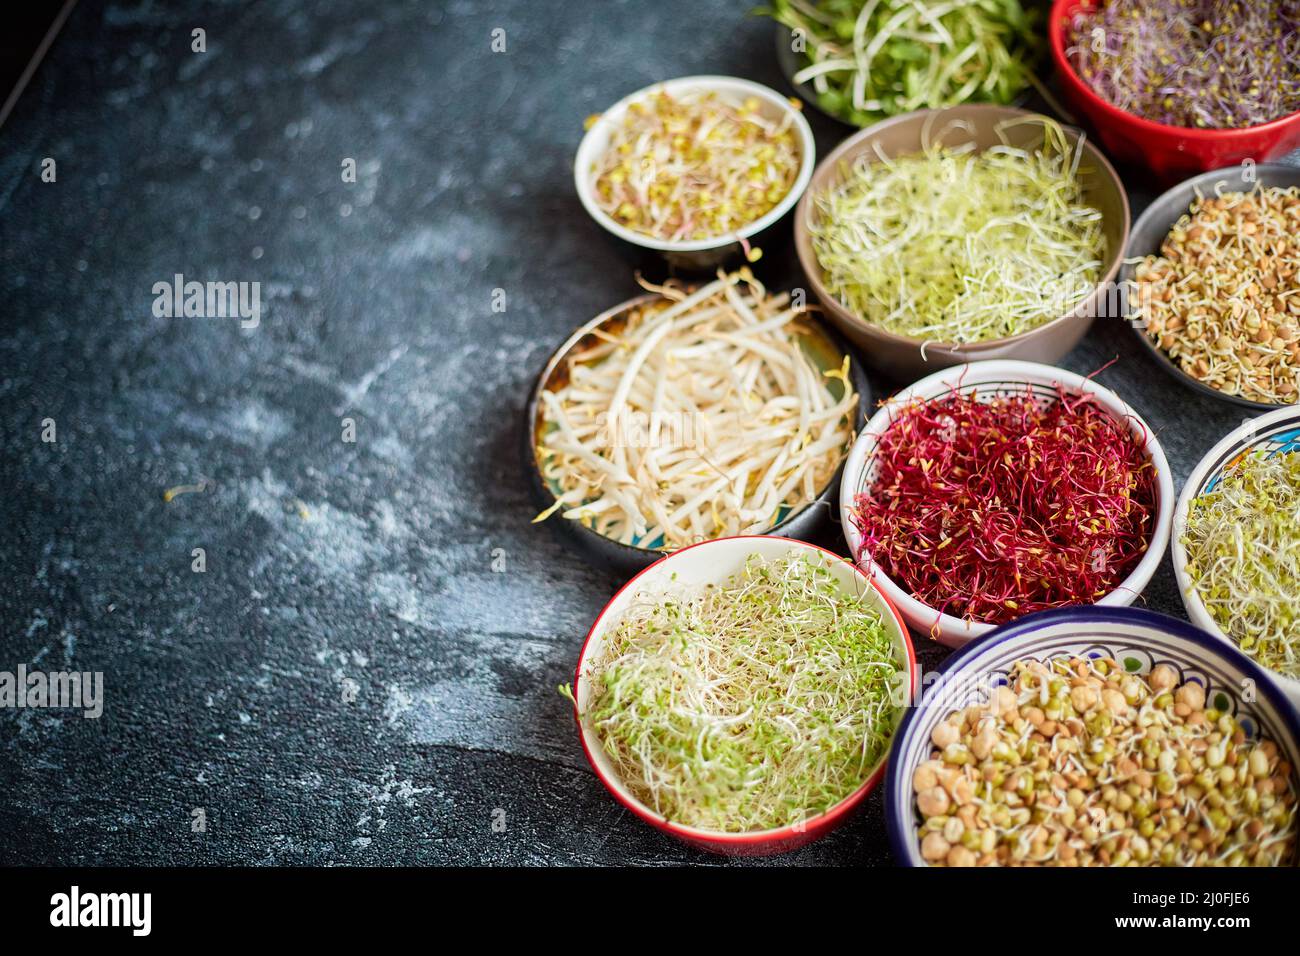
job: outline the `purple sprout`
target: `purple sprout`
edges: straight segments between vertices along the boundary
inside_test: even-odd
[[[1077,11],[1071,18],[1066,55],[1078,74],[1096,94],[1119,109],[1165,125],[1210,129],[1244,128],[1269,122],[1300,110],[1300,0],[1104,0],[1098,5]]]

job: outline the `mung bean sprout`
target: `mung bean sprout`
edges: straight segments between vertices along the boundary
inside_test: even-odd
[[[710,538],[765,531],[817,498],[833,477],[852,440],[857,396],[849,382],[847,354],[839,367],[820,371],[803,345],[816,335],[802,307],[791,304],[788,294],[770,295],[746,268],[690,292],[674,284],[647,287],[661,297],[632,311],[623,325],[594,331],[595,344],[579,344],[566,359],[567,374],[556,388],[541,392],[544,427],[536,453],[544,479],[558,491],[556,503],[538,518],[557,512],[621,543],[665,551]]]

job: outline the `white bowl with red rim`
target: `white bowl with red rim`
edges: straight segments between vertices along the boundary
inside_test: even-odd
[[[921,602],[892,579],[862,551],[864,539],[852,516],[858,494],[869,488],[875,473],[874,453],[880,437],[912,402],[928,402],[951,395],[955,389],[984,401],[1000,396],[1025,395],[1026,385],[1043,400],[1049,400],[1058,384],[1068,392],[1091,394],[1111,416],[1127,425],[1130,433],[1155,466],[1157,518],[1145,552],[1130,574],[1095,604],[1106,606],[1130,606],[1148,585],[1158,567],[1169,544],[1176,497],[1170,467],[1155,433],[1136,411],[1113,392],[1076,373],[1044,364],[1007,360],[992,360],[953,366],[922,379],[884,402],[854,443],[845,462],[839,498],[841,525],[851,556],[860,563],[868,562],[873,580],[898,608],[912,629],[950,647],[960,647],[992,631],[997,625],[966,620],[941,612]]]
[[[585,678],[588,661],[598,660],[606,635],[638,597],[662,594],[682,595],[710,584],[720,584],[742,569],[753,554],[769,562],[794,555],[808,555],[824,563],[847,594],[865,596],[876,607],[906,669],[905,700],[900,701],[898,721],[919,692],[920,674],[907,628],[899,612],[876,584],[850,561],[816,545],[776,536],[741,536],[711,540],[676,551],[640,572],[615,594],[595,621],[580,652],[574,679],[575,714],[582,746],[596,775],[620,804],[653,827],[704,850],[736,856],[768,855],[792,850],[820,838],[847,820],[879,783],[884,775],[888,746],[860,785],[850,794],[823,813],[798,823],[768,830],[735,833],[697,828],[670,821],[639,800],[619,778],[595,731],[580,718],[590,699],[591,682]]]

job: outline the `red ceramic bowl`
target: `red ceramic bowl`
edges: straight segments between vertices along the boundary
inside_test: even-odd
[[[1086,119],[1114,160],[1150,168],[1158,179],[1165,182],[1252,159],[1256,164],[1267,162],[1300,147],[1300,111],[1261,125],[1239,129],[1211,130],[1171,126],[1147,120],[1113,106],[1092,91],[1066,58],[1069,22],[1077,11],[1095,7],[1095,0],[1054,0],[1049,23],[1049,36],[1052,55],[1067,103]]]
[[[584,669],[588,656],[597,654],[609,629],[640,594],[720,582],[743,567],[749,555],[757,553],[768,559],[780,558],[795,550],[823,560],[845,589],[872,596],[908,672],[899,720],[919,693],[920,675],[907,628],[897,610],[872,580],[847,560],[815,545],[775,536],[740,536],[709,541],[676,551],[642,571],[615,594],[592,626],[579,657],[573,685],[581,744],[594,772],[618,802],[649,825],[703,850],[735,856],[760,856],[790,851],[822,837],[846,821],[880,782],[884,774],[887,756],[883,754],[860,787],[823,813],[794,825],[754,832],[732,833],[696,828],[669,821],[639,800],[619,779],[595,732],[578,717],[579,708],[587,704],[590,688]]]

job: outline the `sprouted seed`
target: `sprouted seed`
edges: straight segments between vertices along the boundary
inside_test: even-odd
[[[820,108],[854,125],[867,126],[885,117],[924,108],[943,108],[969,102],[1010,103],[1034,81],[1032,72],[1042,46],[1036,31],[1037,12],[1027,12],[1017,0],[798,0],[773,0],[771,7],[760,10],[793,30],[806,65],[792,77],[796,84],[811,83]]]
[[[167,488],[163,493],[163,502],[168,503],[180,495],[194,493],[201,493],[207,490],[211,483],[206,478],[202,478],[196,483],[183,484]]]
[[[1026,387],[1024,394],[1000,395],[988,401],[957,392],[927,402],[915,401],[901,409],[874,448],[869,486],[858,495],[852,518],[864,538],[857,558],[863,566],[878,565],[896,584],[938,613],[942,612],[972,622],[998,624],[1038,610],[1095,602],[1118,587],[1146,553],[1156,514],[1155,467],[1127,424],[1111,416],[1092,396],[1058,390],[1054,401],[1045,402]]]
[[[1214,488],[1192,500],[1182,541],[1187,553],[1187,574],[1213,620],[1240,648],[1266,668],[1300,680],[1300,452],[1252,453],[1228,469]]]
[[[1136,262],[1130,317],[1186,374],[1223,393],[1267,404],[1286,405],[1300,398],[1300,296],[1295,288],[1300,269],[1300,188],[1258,187],[1249,192],[1225,192],[1208,198],[1198,195],[1188,212],[1177,221],[1162,244],[1159,256],[1148,256]]]
[[[1084,82],[1101,98],[1120,109],[1150,121],[1173,126],[1214,129],[1244,128],[1268,122],[1300,110],[1300,3],[1295,0],[1103,0],[1098,5],[1085,5],[1072,15],[1067,41],[1066,57]]]
[[[584,666],[583,680],[591,681],[590,699],[580,719],[597,735],[619,778],[642,803],[672,822],[727,833],[759,831],[798,823],[828,810],[858,789],[885,755],[907,698],[907,665],[877,606],[866,596],[846,592],[824,559],[791,554],[775,560],[751,554],[743,570],[719,584],[665,595],[642,594],[608,633],[600,656]]]
[[[1009,145],[1005,123],[1000,130],[1004,145],[977,153],[974,143],[944,148],[942,134],[921,153],[893,158],[864,153],[843,171],[840,182],[817,196],[809,224],[813,248],[829,293],[863,321],[898,335],[927,342],[963,344],[1002,338],[1029,331],[1072,311],[1093,290],[1101,274],[1106,247],[1101,212],[1085,201],[1079,174],[1082,140],[1073,147],[1059,123],[1040,117],[1045,139],[1039,148],[1028,150]]]
[[[1008,685],[995,688],[986,703],[953,712],[931,732],[932,755],[913,771],[912,785],[921,822],[917,836],[923,858],[935,866],[1274,866],[1295,862],[1296,771],[1272,739],[1251,740],[1236,717],[1207,705],[1205,687],[1193,679],[1180,684],[1176,668],[1158,662],[1148,674],[1129,673],[1113,658],[1057,658],[1019,661],[1012,666]]]
[[[674,241],[707,239],[731,234],[766,215],[788,195],[802,166],[801,147],[791,114],[786,111],[778,120],[764,116],[758,97],[735,100],[717,92],[687,93],[676,97],[661,91],[631,104],[594,170],[596,204],[621,225],[659,240]]]
[[[815,500],[832,478],[852,441],[857,395],[849,381],[847,355],[841,367],[819,372],[800,343],[811,333],[802,308],[791,304],[787,294],[769,295],[746,268],[689,293],[677,285],[645,286],[663,297],[635,310],[621,328],[596,333],[597,344],[572,350],[562,386],[541,393],[544,428],[536,454],[544,478],[559,491],[556,503],[538,518],[557,512],[621,543],[667,551],[706,539],[768,530],[789,513]]]

